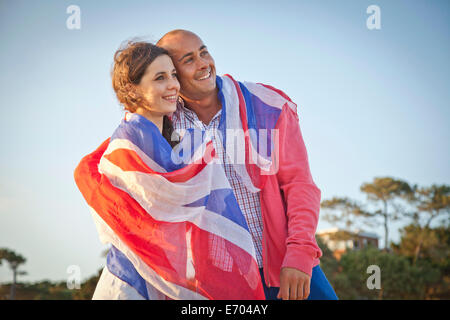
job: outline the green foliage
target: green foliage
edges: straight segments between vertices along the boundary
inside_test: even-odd
[[[72,300],[72,294],[71,290],[69,290],[64,282],[60,283],[53,283],[49,281],[40,281],[42,282],[31,283],[16,283],[16,290],[15,299],[18,300]],[[0,299],[9,299],[11,284],[5,284],[0,287]]]
[[[351,299],[450,299],[450,232],[449,228],[443,226],[432,229],[423,230],[415,225],[408,225],[401,230],[402,237],[400,242],[392,246],[393,251],[389,252],[372,247],[345,252],[338,261],[333,257],[332,253],[319,237],[318,244],[322,251],[321,266],[339,298],[344,300]],[[381,289],[374,289],[370,290],[367,286],[367,279],[372,275],[366,271],[371,264],[380,267],[381,277]],[[420,259],[414,261],[414,256],[419,233],[424,241]]]
[[[414,260],[418,245],[421,245],[421,251],[418,257],[420,259],[426,259],[436,265],[441,265],[448,268],[450,264],[450,227],[446,226],[440,226],[435,228],[421,227],[413,224],[409,224],[400,230],[401,238],[399,244],[393,244],[392,249],[397,253],[406,256]]]
[[[15,299],[20,300],[91,300],[102,270],[101,268],[97,274],[91,277],[82,283],[80,285],[80,289],[68,289],[66,282],[51,282],[47,280],[42,281],[30,284],[31,283],[16,283],[16,290]],[[11,287],[11,283],[0,285],[0,300],[4,300],[9,299]]]
[[[392,244],[393,253],[406,257],[413,265],[437,276],[439,280],[433,281],[425,281],[425,297],[431,299],[450,299],[450,230],[449,226],[440,226],[435,228],[423,227],[413,224],[404,227],[400,232],[402,236],[399,244]],[[418,254],[420,247],[420,253]]]
[[[414,200],[418,201],[418,208],[419,212],[425,212],[431,215],[431,219],[441,214],[446,216],[447,220],[450,213],[450,186],[446,185],[433,185],[429,187],[416,188]]]
[[[92,297],[99,279],[102,271],[102,269],[100,269],[97,274],[91,277],[81,284],[81,288],[77,290],[71,290],[73,291],[73,295],[72,296],[74,300],[88,300],[92,299]]]
[[[18,254],[15,252],[6,248],[0,248],[0,266],[4,260],[8,262],[11,269],[15,270],[17,269],[19,265],[23,264],[27,261],[26,260],[22,255]]]
[[[413,267],[407,258],[387,252],[381,251],[375,248],[371,247],[366,249],[354,251],[350,251],[342,255],[340,262],[342,266],[342,272],[354,289],[349,295],[344,294],[342,298],[351,299],[420,299],[424,298],[422,294],[424,290],[424,282],[428,281],[432,281],[436,278],[435,274],[421,275],[419,267]],[[367,280],[370,275],[366,269],[371,265],[375,265],[379,267],[381,272],[381,289],[374,289],[370,290],[367,285]],[[426,275],[426,279],[422,278]]]
[[[414,187],[411,187],[407,182],[402,180],[389,177],[377,177],[370,183],[364,183],[359,189],[366,194],[369,200],[377,202],[382,201],[386,201],[393,200],[399,197],[406,199],[411,199],[413,194]]]

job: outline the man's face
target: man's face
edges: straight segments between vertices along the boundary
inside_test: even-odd
[[[165,41],[163,45],[170,53],[177,72],[181,88],[180,95],[189,99],[195,100],[199,100],[208,96],[216,93],[216,72],[214,60],[209,53],[206,47],[197,35],[184,33],[173,36]]]

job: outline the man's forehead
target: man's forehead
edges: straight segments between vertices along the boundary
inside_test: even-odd
[[[179,34],[172,35],[163,40],[162,46],[171,52],[171,51],[175,54],[184,54],[192,51],[197,50],[204,46],[203,41],[196,35],[192,33],[177,33]]]

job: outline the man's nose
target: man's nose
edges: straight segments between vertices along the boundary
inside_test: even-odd
[[[198,69],[205,69],[209,67],[209,62],[208,60],[203,58],[204,57],[199,57],[199,59],[197,59],[198,65],[197,64]]]

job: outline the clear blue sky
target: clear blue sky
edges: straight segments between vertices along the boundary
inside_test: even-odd
[[[172,29],[182,28],[194,31],[204,40],[215,60],[219,74],[230,73],[235,79],[268,83],[283,90],[298,104],[300,122],[308,152],[313,176],[325,199],[340,195],[365,200],[359,189],[361,183],[370,181],[376,176],[392,176],[422,185],[450,182],[449,126],[450,64],[450,2],[434,0],[401,1],[397,0],[238,1],[0,1],[0,87],[2,116],[0,120],[1,155],[0,160],[0,246],[12,249],[26,257],[24,281],[65,280],[68,265],[79,265],[83,279],[92,275],[105,263],[100,254],[105,247],[100,244],[90,213],[73,180],[73,171],[80,159],[111,134],[123,115],[114,95],[109,75],[113,54],[122,41],[137,36],[153,41]],[[81,9],[81,30],[66,29],[66,7],[76,3]],[[381,7],[381,30],[368,30],[366,9],[371,3]],[[0,267],[0,282],[10,281],[11,273],[5,265]],[[319,229],[330,226],[320,220]],[[393,240],[398,239],[398,233],[393,232]]]

